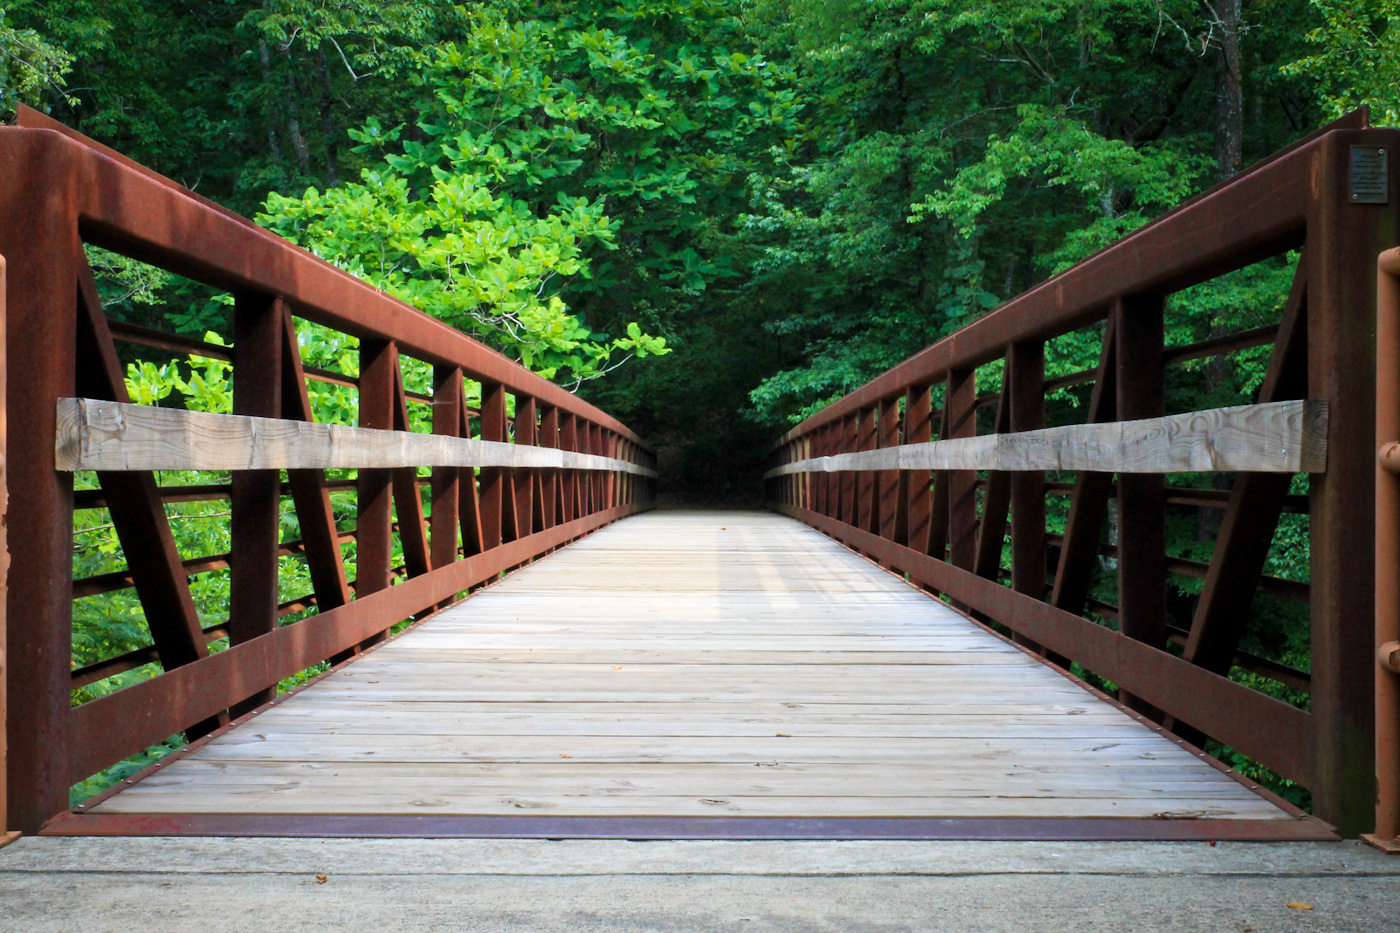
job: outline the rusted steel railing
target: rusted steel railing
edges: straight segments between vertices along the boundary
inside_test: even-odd
[[[1374,832],[1364,838],[1385,851],[1400,853],[1400,247],[1381,253],[1378,262],[1376,343],[1376,439],[1377,443],[1375,507],[1376,518],[1375,633],[1376,809]]]
[[[1398,241],[1394,151],[1400,131],[1370,128],[1361,110],[1209,191],[913,357],[804,421],[780,440],[768,479],[773,505],[1014,633],[1017,641],[1066,668],[1071,662],[1120,686],[1124,703],[1201,747],[1210,736],[1311,790],[1316,814],[1350,836],[1371,830],[1375,815],[1374,647],[1368,621],[1374,616],[1375,359],[1372,346],[1375,272],[1368,258]],[[1164,347],[1164,313],[1169,294],[1299,248],[1301,255],[1280,324],[1181,348]],[[1256,406],[1163,417],[1170,364],[1269,343],[1274,349]],[[1254,596],[1263,587],[1310,602],[1311,671],[1295,670],[1239,651]],[[1166,502],[1225,509],[1208,566],[1166,554]],[[1309,513],[1311,584],[1261,577],[1281,512]],[[1045,342],[1075,331],[1101,336],[1097,370],[1046,380]],[[1086,426],[1046,427],[1046,395],[1054,388],[1093,382]],[[1189,632],[1167,624],[1167,573],[1204,577]],[[1310,693],[1306,710],[1228,679],[1235,665]],[[1236,471],[1229,494],[1168,488],[1165,472]],[[1104,554],[1116,559],[1118,605],[1089,599],[1092,574]],[[1001,393],[980,400],[974,388],[977,368],[1005,360]],[[1063,535],[1047,536],[1046,496],[1071,496]],[[1045,470],[1077,469],[1073,486],[1045,482]],[[990,403],[997,413],[983,425],[999,438],[978,437],[978,409]],[[1307,498],[1288,495],[1296,472],[1311,473]],[[1101,540],[1115,498],[1117,541]],[[1116,629],[1084,618],[1088,610],[1116,624]],[[1010,567],[1001,561],[1008,524]]]
[[[0,253],[9,259],[6,336],[18,363],[9,366],[9,536],[13,549],[9,598],[8,825],[31,833],[68,806],[69,786],[176,733],[206,734],[274,698],[277,682],[326,660],[342,660],[381,639],[391,627],[450,603],[458,595],[617,519],[650,507],[655,457],[632,431],[600,410],[451,328],[391,298],[203,198],[36,114],[22,109],[18,127],[0,128]],[[233,293],[233,348],[107,321],[83,244],[99,246]],[[125,342],[233,362],[233,416],[131,407],[115,344]],[[72,600],[134,586],[154,644],[72,670]],[[128,569],[76,582],[72,578],[75,495],[72,470],[96,469],[101,489],[84,491],[76,506],[109,509]],[[180,555],[163,506],[199,499],[229,499],[232,549],[223,555]],[[359,338],[358,377],[305,367],[297,341],[297,318]],[[307,380],[352,387],[359,393],[357,428],[314,427]],[[231,596],[228,623],[201,629],[188,577],[228,568]],[[158,676],[70,708],[72,689],[156,661]],[[279,604],[278,561],[283,554],[304,554],[315,593]],[[227,484],[161,488],[152,470],[238,467]],[[432,395],[404,391],[400,354],[432,366]],[[356,526],[337,528],[329,492],[355,489]],[[295,505],[302,539],[279,542],[279,511],[285,496]],[[431,403],[432,437],[409,432],[409,403]],[[347,580],[341,547],[356,544],[357,580]],[[327,482],[325,467],[357,468],[356,480]],[[59,411],[83,413],[81,423],[60,437]],[[479,385],[480,409],[466,407],[466,383]],[[317,614],[284,626],[283,616],[315,607]],[[211,654],[209,642],[226,637],[230,646]],[[431,465],[431,478],[418,478],[417,467]],[[56,442],[68,458],[56,463]]]
[[[18,837],[18,832],[9,831],[7,778],[8,742],[5,725],[7,721],[7,675],[8,669],[6,595],[8,580],[9,553],[5,523],[0,520],[0,847]],[[5,416],[5,377],[6,367],[5,338],[7,266],[4,256],[0,254],[0,515],[7,506],[7,477]]]

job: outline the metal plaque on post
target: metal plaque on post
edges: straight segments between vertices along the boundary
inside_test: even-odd
[[[1357,204],[1388,204],[1388,196],[1387,152],[1384,147],[1363,146],[1355,145],[1351,147],[1351,202]]]

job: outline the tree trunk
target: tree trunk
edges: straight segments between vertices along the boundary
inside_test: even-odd
[[[278,115],[274,106],[268,106],[266,131],[270,153],[275,164],[280,168],[284,162],[276,127],[278,120]],[[260,68],[264,84],[271,85],[270,76],[271,70],[269,49],[265,39],[260,39],[258,44]]]
[[[1214,149],[1217,179],[1229,178],[1240,169],[1242,157],[1242,126],[1243,110],[1239,40],[1239,29],[1241,14],[1241,0],[1215,0],[1214,7],[1215,18],[1214,31],[1217,35],[1215,68],[1216,74],[1216,95],[1214,129]]]
[[[328,188],[338,185],[338,136],[333,115],[335,98],[329,71],[323,50],[319,48],[315,51],[323,93],[322,103],[320,110],[326,149],[326,183]]]

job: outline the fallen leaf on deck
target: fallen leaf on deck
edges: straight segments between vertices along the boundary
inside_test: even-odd
[[[328,875],[316,875],[315,880],[317,884],[325,884],[328,880]]]
[[[1289,908],[1299,910],[1312,910],[1315,908],[1311,905],[1303,902],[1290,902],[1285,905]]]
[[[611,669],[614,670],[620,670],[624,668],[621,666],[612,666]]]
[[[561,753],[559,757],[567,759],[571,758],[574,756],[567,754],[563,754]]]

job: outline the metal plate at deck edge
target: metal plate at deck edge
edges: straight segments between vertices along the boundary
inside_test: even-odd
[[[1111,841],[1193,840],[1274,841],[1337,840],[1329,826],[1313,818],[1286,820],[1071,818],[892,818],[604,817],[270,814],[107,814],[66,812],[48,822],[40,835],[315,837],[500,838],[676,840],[908,840]]]

